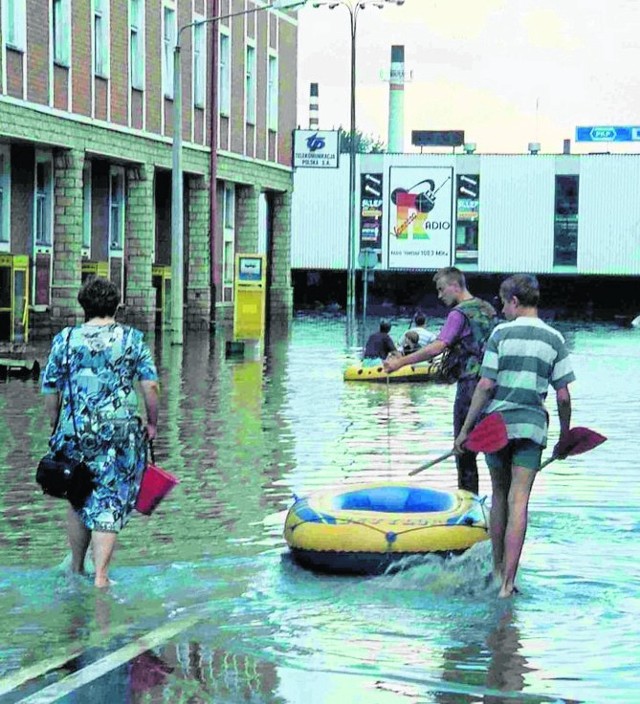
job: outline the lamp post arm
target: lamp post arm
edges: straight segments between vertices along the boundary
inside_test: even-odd
[[[220,20],[233,18],[235,17],[259,12],[263,10],[280,9],[273,4],[257,6],[252,8],[213,17],[196,20],[180,27],[177,34],[176,42],[176,46],[180,46],[180,38],[183,31],[192,27],[216,22]],[[303,5],[302,1],[298,4]]]

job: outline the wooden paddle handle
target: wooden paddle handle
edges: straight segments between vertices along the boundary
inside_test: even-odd
[[[423,464],[409,472],[409,476],[413,476],[450,457],[455,454],[455,450],[451,450],[435,459]]]

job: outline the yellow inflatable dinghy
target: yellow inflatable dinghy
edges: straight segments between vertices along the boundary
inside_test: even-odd
[[[488,539],[488,516],[483,501],[472,493],[462,490],[448,492],[431,489],[408,483],[378,483],[348,486],[342,489],[319,492],[307,498],[298,498],[290,509],[285,522],[284,536],[294,559],[304,566],[328,572],[360,574],[374,574],[383,572],[403,558],[412,555],[461,553],[476,543]]]
[[[395,383],[400,382],[435,382],[442,381],[440,373],[440,366],[438,362],[431,362],[412,365],[408,365],[388,374],[384,370],[382,363],[374,366],[364,366],[360,364],[351,365],[344,371],[344,381],[382,382],[386,383],[388,380]]]

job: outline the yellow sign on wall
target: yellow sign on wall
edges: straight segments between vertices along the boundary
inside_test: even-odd
[[[257,254],[237,253],[235,260],[234,299],[234,340],[258,340],[264,338],[266,302],[266,255]]]

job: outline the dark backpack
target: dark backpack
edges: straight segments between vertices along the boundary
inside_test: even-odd
[[[469,326],[472,334],[461,339],[444,351],[440,363],[439,378],[446,383],[454,383],[466,374],[470,377],[478,377],[487,342],[491,333],[497,322],[497,316],[492,306],[484,300],[473,305],[477,311],[482,313],[481,318],[478,314],[470,316],[463,310],[463,306],[459,305],[454,309],[463,314]],[[472,359],[474,368],[470,373],[468,369],[469,363]]]

